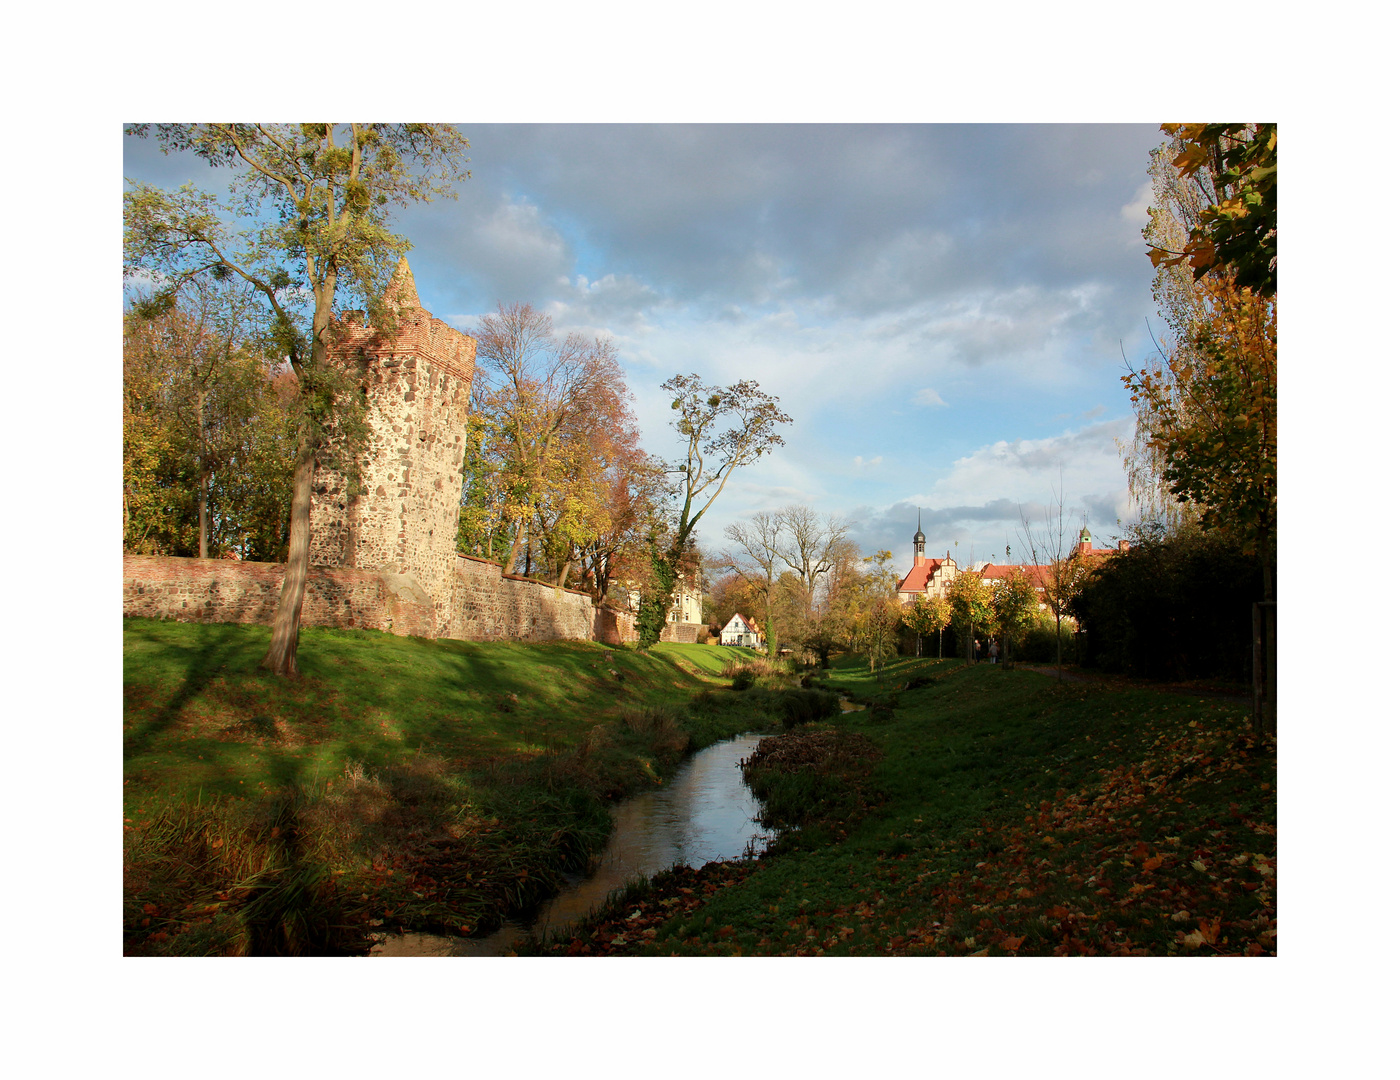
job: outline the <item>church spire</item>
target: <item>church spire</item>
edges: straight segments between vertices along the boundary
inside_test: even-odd
[[[922,531],[921,524],[921,508],[919,508],[918,529],[913,537],[915,566],[921,565],[924,561],[925,537]]]

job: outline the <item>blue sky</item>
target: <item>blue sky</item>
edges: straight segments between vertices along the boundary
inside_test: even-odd
[[[424,306],[464,331],[498,302],[527,301],[551,313],[559,329],[611,336],[628,375],[648,450],[670,457],[679,449],[659,385],[673,374],[694,372],[713,384],[753,378],[793,416],[784,448],[735,476],[700,528],[702,545],[722,547],[725,523],[795,501],[850,518],[852,534],[867,552],[888,547],[905,566],[919,507],[931,554],[953,549],[959,560],[1021,558],[1020,512],[1037,524],[1059,488],[1075,528],[1082,517],[1104,545],[1134,516],[1115,440],[1132,437],[1131,411],[1118,376],[1151,349],[1146,327],[1158,325],[1140,230],[1145,221],[1147,153],[1162,140],[1155,125],[684,125],[463,125],[472,146],[472,174],[456,199],[410,208],[395,220],[414,245],[409,257]],[[163,157],[152,140],[124,140],[124,176],[166,186],[189,179],[217,188],[216,178],[201,163]]]

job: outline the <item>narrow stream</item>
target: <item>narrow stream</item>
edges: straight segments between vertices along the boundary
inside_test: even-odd
[[[505,956],[520,939],[557,932],[584,918],[604,901],[609,893],[642,875],[648,877],[679,864],[697,868],[711,861],[731,859],[762,850],[772,836],[755,822],[761,807],[743,782],[738,762],[751,754],[762,736],[746,735],[705,748],[684,764],[666,787],[630,797],[613,809],[615,828],[593,874],[568,886],[544,907],[531,927],[511,922],[489,937],[473,939],[419,934],[391,935],[372,949],[372,956]]]

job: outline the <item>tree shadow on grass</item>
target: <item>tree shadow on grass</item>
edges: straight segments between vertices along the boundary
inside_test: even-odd
[[[198,628],[195,633],[196,645],[184,651],[188,659],[180,684],[173,694],[141,724],[126,733],[124,741],[124,760],[129,761],[145,753],[155,739],[176,724],[185,706],[204,692],[212,680],[237,663],[245,663],[252,643],[229,631],[228,627],[218,624],[195,624]],[[132,688],[132,681],[127,678],[128,696]]]

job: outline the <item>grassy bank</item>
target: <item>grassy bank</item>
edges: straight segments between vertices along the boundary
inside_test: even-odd
[[[584,642],[478,643],[413,639],[368,632],[304,628],[298,659],[303,675],[288,682],[258,670],[269,636],[265,627],[126,620],[124,628],[124,922],[126,951],[133,954],[358,953],[377,928],[481,933],[554,891],[567,871],[580,869],[607,838],[610,799],[664,780],[687,752],[742,730],[781,726],[784,705],[772,691],[734,692],[719,673],[735,653],[712,646],[660,645],[648,654]]]
[[[666,874],[618,899],[598,920],[541,951],[557,954],[1000,955],[1271,955],[1275,953],[1275,753],[1272,739],[1258,745],[1249,735],[1249,705],[1149,687],[1058,681],[1037,672],[904,659],[876,679],[852,665],[835,671],[830,682],[872,707],[780,736],[749,764],[750,781],[765,798],[770,822],[787,830],[774,855],[756,862]]]

